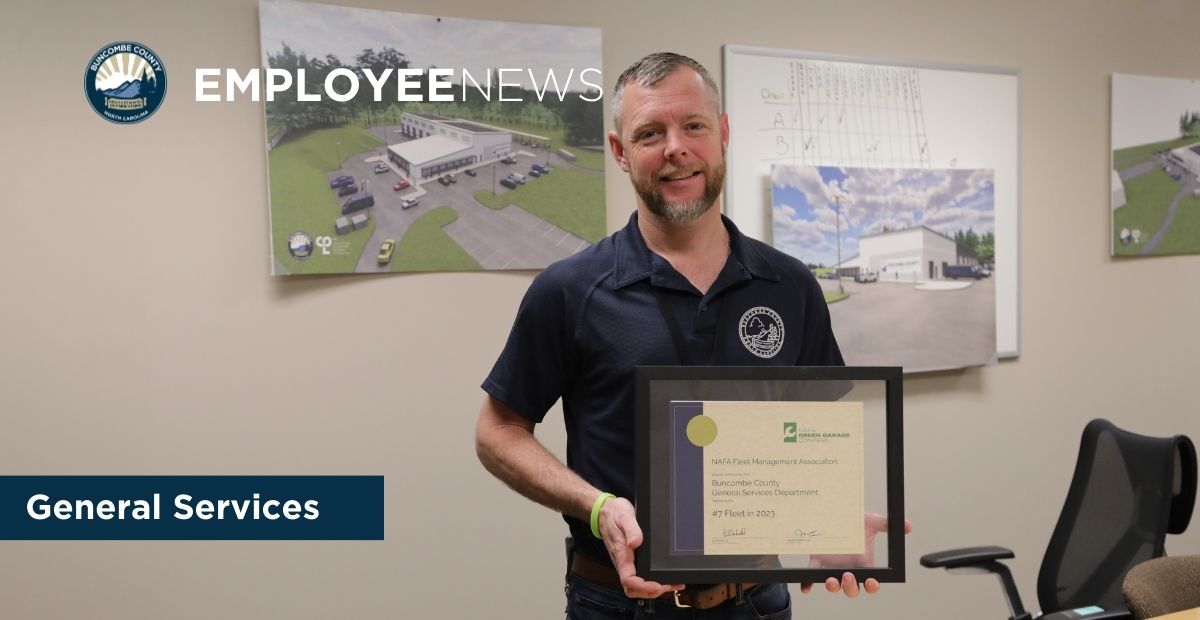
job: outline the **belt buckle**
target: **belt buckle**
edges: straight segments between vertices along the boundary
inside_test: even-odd
[[[680,608],[689,608],[692,606],[681,603],[679,596],[679,590],[673,591],[675,607]]]

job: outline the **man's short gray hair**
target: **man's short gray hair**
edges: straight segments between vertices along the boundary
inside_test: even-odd
[[[612,96],[612,114],[614,126],[619,135],[621,128],[621,109],[624,87],[631,82],[645,88],[656,85],[679,68],[686,67],[695,71],[703,80],[711,94],[715,107],[720,110],[720,95],[716,82],[705,67],[692,58],[672,52],[656,52],[643,57],[624,70],[617,80]]]

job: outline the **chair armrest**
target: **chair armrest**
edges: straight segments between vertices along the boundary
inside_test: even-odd
[[[996,560],[1003,559],[1011,559],[1015,557],[1014,552],[1006,548],[995,546],[982,546],[948,550],[925,555],[920,558],[920,565],[930,568],[945,568],[950,569],[955,568],[976,566],[980,567]]]
[[[1025,610],[1008,566],[997,560],[1015,558],[1014,552],[1006,548],[995,546],[961,548],[928,554],[920,558],[921,565],[930,568],[944,568],[948,571],[959,569],[971,569],[993,573],[998,576],[1011,612],[1011,620],[1030,620],[1032,616]]]

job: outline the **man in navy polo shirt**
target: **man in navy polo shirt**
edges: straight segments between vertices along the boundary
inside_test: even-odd
[[[487,393],[476,431],[477,451],[486,469],[525,496],[563,514],[575,543],[568,581],[568,618],[629,616],[655,609],[657,618],[688,617],[694,609],[708,609],[706,618],[790,618],[790,599],[785,584],[758,585],[740,597],[733,586],[693,587],[647,582],[634,574],[633,552],[643,540],[630,499],[634,493],[634,367],[638,365],[843,365],[820,286],[801,262],[741,233],[719,208],[729,133],[728,116],[720,112],[717,86],[708,71],[689,57],[659,52],[637,61],[620,76],[612,96],[615,131],[608,136],[615,162],[629,175],[637,194],[637,210],[623,229],[574,256],[554,264],[534,279],[521,305],[506,346],[482,387]],[[567,431],[567,465],[562,464],[533,437],[534,426],[561,397]],[[859,585],[850,572],[840,581],[830,578],[827,589],[857,596]],[[693,608],[676,608],[673,598],[679,590],[679,600]],[[874,593],[879,584],[869,579],[864,589]]]

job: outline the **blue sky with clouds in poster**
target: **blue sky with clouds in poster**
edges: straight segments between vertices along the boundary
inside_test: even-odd
[[[924,226],[950,237],[957,231],[971,229],[980,234],[994,231],[994,186],[992,170],[932,169],[880,169],[777,165],[772,168],[772,213],[774,246],[808,264],[836,265],[838,261],[838,228],[840,220],[841,260],[846,260],[858,254],[858,240],[860,236]]]

